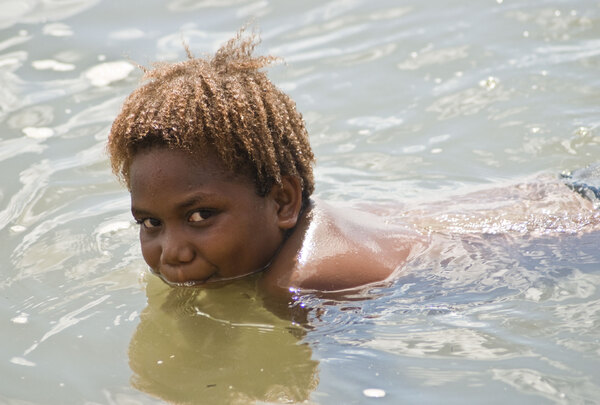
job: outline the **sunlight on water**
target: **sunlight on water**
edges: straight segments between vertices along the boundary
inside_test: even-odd
[[[289,2],[234,0],[176,0],[152,2],[5,0],[0,5],[0,230],[0,319],[4,323],[0,369],[0,402],[12,404],[107,403],[115,404],[289,402],[336,403],[486,403],[498,397],[507,403],[595,403],[600,396],[600,231],[600,213],[562,185],[559,175],[600,160],[600,124],[597,105],[600,46],[600,10],[594,1],[505,1],[434,3],[352,0]],[[253,278],[213,289],[169,288],[148,272],[143,262],[126,190],[112,177],[105,148],[107,134],[125,96],[140,83],[139,65],[185,59],[184,41],[199,56],[211,53],[248,20],[255,20],[264,41],[258,51],[283,57],[284,61],[269,70],[273,81],[294,98],[307,123],[318,162],[316,172],[318,198],[379,210],[390,221],[408,221],[431,239],[426,254],[409,263],[396,282],[338,296],[321,296],[294,291],[290,308],[257,293]]]

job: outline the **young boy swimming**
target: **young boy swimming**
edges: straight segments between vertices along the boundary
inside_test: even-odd
[[[131,211],[140,228],[140,238],[143,257],[154,273],[170,285],[209,285],[261,272],[259,284],[267,290],[287,290],[293,288],[329,291],[342,290],[393,278],[406,262],[422,253],[430,241],[425,230],[430,224],[414,227],[415,223],[391,225],[379,216],[354,211],[344,212],[311,198],[314,188],[313,170],[314,158],[302,117],[292,100],[273,85],[260,69],[272,62],[273,57],[256,57],[251,54],[258,43],[253,36],[244,37],[242,32],[228,42],[209,60],[193,58],[188,51],[188,61],[172,64],[161,64],[145,72],[146,82],[128,97],[111,129],[108,146],[113,171],[125,182],[131,194]]]

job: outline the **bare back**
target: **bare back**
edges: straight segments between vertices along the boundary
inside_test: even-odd
[[[531,237],[588,232],[600,229],[600,213],[589,200],[583,198],[558,181],[540,178],[521,184],[485,189],[446,200],[422,203],[400,208],[380,207],[375,215],[375,207],[369,207],[370,212],[335,207],[321,201],[315,201],[303,214],[297,227],[262,278],[262,285],[270,290],[296,288],[326,291],[336,291],[393,279],[400,274],[406,263],[424,254],[443,251],[443,246],[430,246],[444,243],[444,236],[469,238],[478,235],[506,235],[512,237]]]

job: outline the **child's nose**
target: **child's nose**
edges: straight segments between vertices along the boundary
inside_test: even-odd
[[[168,231],[165,233],[162,245],[161,259],[161,263],[173,266],[188,263],[194,259],[195,255],[193,247],[187,240],[184,235],[174,230],[175,231]]]

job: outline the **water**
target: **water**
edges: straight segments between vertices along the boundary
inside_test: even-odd
[[[254,291],[252,280],[200,292],[171,290],[146,273],[128,208],[128,195],[111,176],[104,147],[110,124],[124,98],[137,84],[141,73],[131,63],[183,59],[182,37],[197,55],[211,52],[250,18],[259,24],[264,42],[259,51],[283,57],[288,64],[271,68],[270,77],[294,98],[305,117],[317,158],[317,196],[349,204],[413,206],[418,202],[516,182],[542,174],[547,177],[600,160],[598,89],[600,85],[600,8],[595,1],[365,1],[355,0],[286,2],[233,0],[223,1],[4,1],[0,2],[0,264],[0,317],[3,327],[0,354],[0,402],[11,404],[149,404],[167,401],[199,403],[304,400],[320,403],[597,403],[600,393],[600,260],[598,232],[529,238],[498,235],[455,237],[446,241],[443,261],[432,256],[411,266],[395,284],[371,289],[344,300],[311,296],[298,297],[293,318],[276,316],[282,310]]]

